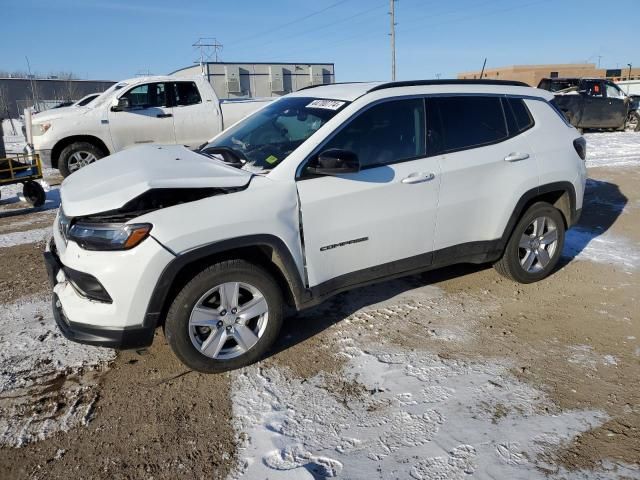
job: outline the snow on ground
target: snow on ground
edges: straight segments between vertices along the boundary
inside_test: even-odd
[[[510,365],[494,361],[478,362],[445,359],[423,350],[364,340],[373,331],[402,329],[409,319],[405,313],[393,315],[394,310],[409,311],[411,323],[427,322],[423,304],[411,302],[406,305],[389,308],[390,316],[379,315],[380,310],[357,312],[343,321],[333,334],[342,341],[338,355],[348,359],[344,372],[333,374],[321,373],[309,379],[296,378],[275,367],[252,366],[234,374],[232,388],[235,424],[239,439],[239,465],[233,477],[251,479],[308,479],[332,477],[369,480],[373,478],[461,479],[473,474],[475,478],[547,478],[536,466],[545,466],[540,454],[605,421],[607,416],[597,411],[559,412],[542,392],[518,381],[509,371]],[[569,475],[563,472],[563,478],[582,478],[580,472]],[[441,296],[432,298],[436,304],[445,298]]]
[[[0,311],[0,446],[21,446],[29,442],[45,438],[61,430],[65,431],[90,420],[98,393],[95,369],[103,369],[115,356],[115,350],[86,346],[70,342],[61,335],[52,316],[51,299],[43,297],[24,300],[10,305],[3,305]]]
[[[17,232],[3,233],[0,237],[0,248],[1,248],[24,244],[41,242],[47,239],[51,235],[52,227],[45,227],[41,228]]]
[[[601,133],[588,133],[583,135],[587,141],[587,156],[586,165],[588,168],[601,167],[629,167],[640,166],[640,132],[603,132]]]
[[[600,235],[594,235],[594,232],[577,227],[574,227],[566,232],[564,251],[562,256],[574,258],[578,260],[586,260],[598,263],[606,263],[621,266],[627,271],[640,268],[640,245],[622,237],[606,232]]]

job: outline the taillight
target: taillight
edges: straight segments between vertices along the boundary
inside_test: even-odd
[[[577,153],[583,161],[586,159],[587,147],[586,141],[584,137],[579,137],[573,141],[573,145]]]

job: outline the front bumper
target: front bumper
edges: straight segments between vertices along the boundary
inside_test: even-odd
[[[43,167],[49,168],[53,168],[52,161],[52,150],[48,149],[42,149],[40,150],[36,150],[36,152],[39,156],[42,163]]]
[[[110,328],[70,321],[65,314],[63,307],[58,295],[54,292],[52,296],[52,307],[55,320],[61,332],[67,339],[80,343],[119,349],[139,348],[151,345],[154,335],[156,323],[151,321],[145,323],[141,326],[135,326],[119,328]],[[63,267],[58,257],[53,241],[51,241],[43,255],[51,287],[55,287],[59,280]]]

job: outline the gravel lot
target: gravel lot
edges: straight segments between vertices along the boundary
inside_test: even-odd
[[[274,354],[260,363],[226,375],[206,376],[186,370],[171,354],[160,330],[151,349],[121,352],[71,344],[57,333],[49,307],[50,298],[40,253],[59,201],[55,171],[46,172],[50,189],[46,206],[33,212],[16,194],[18,190],[2,187],[0,218],[0,479],[132,478],[365,479],[551,478],[556,479],[640,478],[640,228],[640,135],[636,133],[587,134],[589,179],[581,223],[569,232],[560,269],[546,281],[526,286],[506,281],[488,266],[459,266],[352,291],[288,319]]]

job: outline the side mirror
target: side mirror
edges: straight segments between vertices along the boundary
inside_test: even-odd
[[[336,175],[359,172],[361,167],[359,159],[355,153],[347,150],[339,149],[329,149],[319,154],[317,160],[309,165],[307,169],[309,173],[320,175]]]
[[[121,97],[113,100],[112,103],[111,110],[115,112],[129,109],[130,107],[129,99],[126,97]]]

